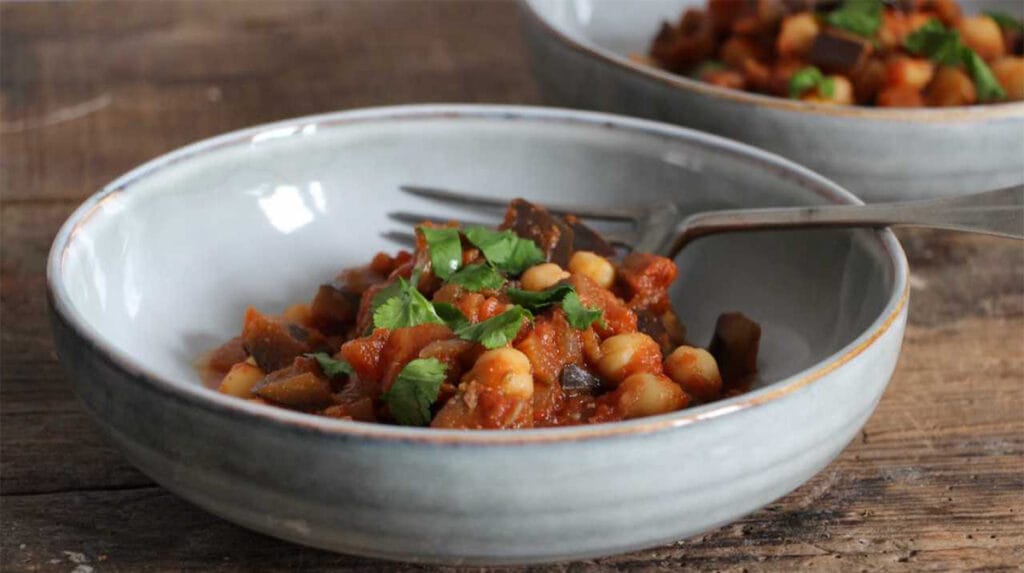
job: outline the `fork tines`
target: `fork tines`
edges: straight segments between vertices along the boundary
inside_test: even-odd
[[[400,189],[407,193],[441,203],[495,217],[500,218],[508,207],[508,200],[474,195],[445,189],[415,185],[401,185]],[[592,219],[596,221],[627,223],[637,225],[643,215],[641,211],[624,208],[600,208],[580,206],[551,205],[545,202],[542,206],[552,213],[562,215],[572,214],[582,219]],[[437,224],[457,223],[463,226],[478,225],[488,226],[494,223],[477,220],[468,220],[450,217],[423,214],[406,211],[394,211],[387,214],[390,219],[406,225],[418,225],[425,222]],[[403,231],[389,231],[382,233],[383,237],[403,245],[415,245],[415,234]],[[604,234],[611,243],[624,244],[623,240],[613,235]]]
[[[444,189],[414,185],[403,185],[399,188],[405,192],[432,200],[466,208],[485,209],[492,212],[495,208],[503,210],[508,207],[508,200],[481,196]],[[635,222],[643,216],[643,211],[626,208],[558,205],[549,203],[545,201],[542,206],[549,212],[562,215],[571,214],[583,219],[594,219],[598,220]]]

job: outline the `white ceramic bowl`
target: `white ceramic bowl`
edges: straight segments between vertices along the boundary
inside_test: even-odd
[[[905,323],[908,273],[903,252],[891,232],[835,230],[722,236],[699,241],[680,256],[681,277],[674,299],[695,340],[708,339],[717,313],[740,308],[763,324],[762,378],[750,394],[676,413],[618,424],[519,431],[444,431],[368,424],[317,417],[237,400],[203,387],[190,364],[202,351],[236,333],[248,303],[274,313],[302,299],[342,267],[366,262],[377,249],[394,249],[379,234],[397,227],[384,214],[395,209],[438,212],[436,206],[400,194],[397,185],[410,182],[473,190],[498,196],[597,204],[675,200],[682,208],[854,203],[854,196],[804,168],[753,148],[682,128],[609,115],[525,107],[416,106],[347,112],[293,120],[225,135],[184,148],[132,171],[83,203],[56,236],[47,267],[54,331],[62,363],[89,413],[132,462],[156,481],[198,505],[239,524],[296,542],[356,554],[417,561],[472,563],[523,563],[607,555],[676,540],[733,520],[791,491],[831,461],[869,418],[895,367]]]
[[[686,6],[704,6],[707,0],[521,0],[523,27],[542,93],[550,103],[626,114],[680,124],[739,140],[788,157],[834,180],[869,201],[914,199],[961,194],[1003,187],[1024,182],[1024,102],[951,108],[895,109],[813,104],[717,87],[630,61],[629,54],[644,54],[663,20],[677,21]],[[1024,4],[1018,0],[974,0],[963,3],[967,12],[995,8],[1022,16]]]

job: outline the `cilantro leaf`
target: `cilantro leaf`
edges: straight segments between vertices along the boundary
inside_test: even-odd
[[[561,302],[569,293],[573,293],[574,289],[571,285],[562,283],[542,291],[529,291],[511,288],[506,292],[511,301],[526,308],[532,312],[537,312],[548,306]]]
[[[825,76],[818,84],[818,91],[823,97],[830,98],[834,97],[835,89],[835,83],[834,78]]]
[[[413,359],[401,370],[390,389],[380,397],[387,404],[391,413],[400,424],[411,426],[426,426],[431,420],[431,407],[437,399],[440,387],[445,378],[447,366],[436,358]]]
[[[789,93],[791,98],[798,98],[805,93],[813,89],[817,89],[823,97],[831,97],[834,93],[834,80],[823,75],[817,67],[809,66],[799,70],[790,78],[789,85]]]
[[[325,352],[318,352],[316,353],[308,353],[304,355],[315,359],[322,371],[328,378],[332,378],[342,375],[350,375],[354,374],[353,368],[348,362],[343,359],[334,359]]]
[[[938,63],[951,66],[963,64],[972,77],[980,100],[985,101],[1006,98],[1005,92],[984,60],[975,52],[963,44],[958,33],[948,29],[936,19],[932,19],[912,33],[904,41],[904,46],[914,54],[925,56]]]
[[[963,56],[965,66],[972,76],[976,85],[978,97],[981,101],[988,101],[1002,99],[1006,99],[1006,94],[1001,85],[995,77],[991,69],[977,53],[972,50],[965,48]]]
[[[434,274],[442,279],[448,279],[453,273],[459,269],[462,263],[462,249],[459,231],[454,228],[437,228],[422,226],[417,228],[423,235],[426,241]]]
[[[514,274],[518,274],[535,265],[545,262],[546,258],[542,250],[532,240],[522,239],[514,235],[516,239],[513,245],[512,253],[510,259],[504,264],[498,266],[507,272]]]
[[[1002,12],[991,11],[987,12],[982,13],[994,20],[1000,28],[1014,32],[1024,32],[1024,23],[1011,15]]]
[[[938,63],[946,65],[957,65],[963,62],[964,47],[957,32],[949,30],[938,20],[933,18],[928,21],[906,37],[903,43],[905,48],[914,54],[928,57]]]
[[[588,328],[596,321],[603,327],[605,326],[602,310],[598,308],[584,307],[577,293],[574,290],[565,296],[562,302],[562,308],[570,325],[579,330],[584,330]]]
[[[401,291],[401,284],[396,280],[378,291],[374,296],[371,303],[370,315],[373,315],[379,307],[390,299],[399,295]]]
[[[438,316],[431,303],[419,292],[417,288],[402,278],[398,279],[399,290],[398,294],[388,299],[373,312],[373,323],[376,328],[385,328],[392,329],[415,326],[428,323],[444,324],[443,320]],[[413,282],[418,282],[414,275]]]
[[[828,14],[825,19],[829,25],[845,30],[864,37],[872,37],[881,25],[883,6],[881,0],[846,0],[841,6]]]
[[[532,313],[520,306],[513,306],[501,314],[484,321],[474,324],[469,324],[457,329],[455,333],[461,339],[479,343],[489,350],[505,346],[515,339],[522,327],[523,319],[532,320]]]
[[[604,326],[603,313],[600,309],[584,307],[575,289],[570,284],[560,284],[543,291],[535,292],[513,289],[509,289],[507,294],[512,301],[534,312],[538,312],[549,306],[560,302],[570,325],[579,330],[585,330],[596,321]]]
[[[518,274],[528,268],[545,260],[543,252],[533,241],[521,238],[510,230],[500,231],[494,231],[477,226],[464,229],[464,233],[471,243],[481,250],[487,260],[499,270],[512,274]]]
[[[447,282],[461,286],[468,290],[475,292],[486,289],[489,290],[495,290],[500,288],[504,284],[505,280],[494,268],[486,264],[476,264],[465,266],[451,276]]]
[[[445,323],[451,329],[455,331],[471,324],[469,320],[458,308],[451,304],[442,302],[434,302],[433,306],[436,313]]]

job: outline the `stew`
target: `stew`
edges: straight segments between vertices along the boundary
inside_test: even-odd
[[[956,106],[1024,99],[1024,24],[1003,12],[964,15],[954,0],[707,0],[706,9],[690,8],[675,23],[665,22],[652,41],[647,57],[638,58],[646,63],[718,86],[825,104],[870,105],[889,107]]]
[[[246,400],[338,418],[403,425],[480,429],[521,428],[611,422],[674,411],[745,391],[756,372],[760,327],[740,313],[723,314],[708,349],[691,345],[669,301],[668,289],[678,275],[676,265],[665,257],[635,252],[620,256],[599,235],[572,216],[560,217],[526,201],[514,200],[499,230],[425,224],[417,227],[414,251],[376,255],[368,265],[344,271],[334,280],[320,286],[310,303],[294,305],[276,317],[248,308],[240,335],[202,357],[200,371],[219,391]]]

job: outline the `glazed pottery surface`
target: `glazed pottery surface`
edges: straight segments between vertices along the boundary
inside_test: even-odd
[[[163,486],[204,508],[244,526],[296,542],[348,553],[414,561],[458,563],[532,563],[613,554],[682,538],[737,519],[796,488],[836,457],[870,416],[897,363],[906,315],[907,269],[902,249],[889,231],[847,230],[777,232],[714,237],[696,242],[681,254],[673,301],[695,342],[706,344],[718,313],[740,309],[764,325],[759,380],[751,393],[666,415],[606,425],[517,431],[446,431],[378,425],[323,418],[242,401],[203,387],[192,365],[200,353],[238,333],[247,304],[273,313],[308,297],[344,267],[366,263],[377,250],[396,250],[381,234],[402,228],[385,217],[392,210],[461,215],[397,191],[402,183],[442,186],[502,197],[592,205],[675,203],[686,211],[731,206],[773,206],[857,202],[851,194],[805,168],[741,144],[678,127],[610,115],[529,107],[440,105],[372,109],[301,118],[224,135],[163,156],[122,177],[81,205],[57,235],[47,264],[54,333],[68,378],[95,420],[133,463]]]
[[[674,123],[726,136],[782,155],[827,176],[868,201],[906,200],[971,193],[1024,182],[1024,102],[949,108],[892,109],[814,104],[716,87],[630,60],[630,55],[645,54],[662,21],[676,22],[687,7],[703,7],[707,0],[521,0],[523,28],[542,93],[553,104],[627,114]],[[1024,3],[1013,0],[974,0],[962,3],[967,12],[993,9],[1024,16]]]

